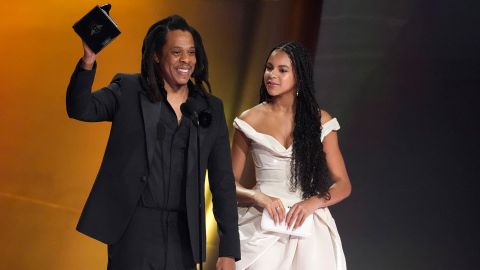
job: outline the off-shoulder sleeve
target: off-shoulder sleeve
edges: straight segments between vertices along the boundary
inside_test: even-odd
[[[328,121],[322,125],[321,140],[323,143],[324,138],[333,131],[336,131],[340,129],[340,126],[336,118],[332,118],[332,119]]]

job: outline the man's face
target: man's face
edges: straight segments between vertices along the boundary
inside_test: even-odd
[[[195,44],[191,33],[187,31],[177,30],[169,31],[166,36],[166,42],[161,51],[161,56],[158,51],[155,56],[155,60],[159,65],[165,85],[165,88],[170,88],[170,90],[176,90],[187,85],[188,82],[194,71],[196,60]]]

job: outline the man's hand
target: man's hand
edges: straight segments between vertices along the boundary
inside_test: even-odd
[[[93,68],[96,58],[96,54],[90,49],[86,43],[82,40],[83,50],[84,50],[84,54],[82,58],[82,67],[87,70],[91,70]]]
[[[216,270],[235,270],[235,262],[234,258],[228,257],[219,257],[217,261],[216,268]]]

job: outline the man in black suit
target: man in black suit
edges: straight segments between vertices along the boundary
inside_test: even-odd
[[[235,269],[234,261],[240,259],[240,255],[234,178],[232,173],[227,129],[222,102],[210,94],[210,85],[208,81],[208,61],[199,33],[180,16],[170,16],[152,25],[148,31],[143,43],[141,74],[117,74],[108,86],[91,93],[96,67],[96,56],[84,42],[84,54],[73,73],[67,91],[67,110],[69,117],[84,121],[112,121],[111,131],[101,167],[76,228],[83,233],[108,244],[108,269],[195,269],[195,264],[205,260],[205,234],[204,195],[204,181],[198,181],[198,171],[203,179],[208,168],[210,188],[213,198],[213,210],[219,230],[219,257],[216,269]],[[180,106],[185,103],[183,113]],[[200,171],[198,167],[198,156],[200,160]]]

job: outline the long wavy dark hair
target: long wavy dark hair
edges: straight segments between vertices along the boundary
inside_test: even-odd
[[[157,22],[149,28],[143,42],[142,50],[141,77],[142,83],[151,101],[156,102],[160,101],[164,96],[164,82],[159,68],[154,59],[154,54],[161,51],[166,42],[166,36],[169,31],[180,30],[190,32],[193,38],[195,47],[196,64],[192,76],[194,89],[205,96],[206,92],[211,93],[211,87],[208,78],[208,61],[201,37],[197,30],[188,24],[183,17],[176,15],[172,15]]]
[[[323,146],[321,139],[320,108],[314,96],[313,70],[310,56],[307,50],[300,44],[293,42],[284,42],[275,47],[270,51],[269,56],[275,51],[280,50],[286,53],[289,57],[291,61],[296,81],[297,95],[294,107],[295,109],[293,135],[293,144],[291,168],[291,176],[290,183],[291,191],[295,191],[300,186],[303,198],[306,199],[316,195],[330,200],[330,195],[329,191],[330,183]],[[262,83],[260,89],[260,103],[265,102],[271,102],[274,97],[268,94],[267,90],[262,78]]]

